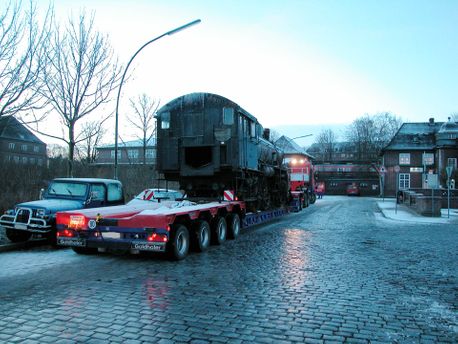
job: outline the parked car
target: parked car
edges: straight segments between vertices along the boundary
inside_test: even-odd
[[[180,200],[184,198],[183,194],[179,191],[175,190],[158,188],[150,188],[144,190],[136,196],[130,201],[126,204],[135,204],[139,202],[149,201],[152,202],[161,202],[162,200],[166,200],[171,201]]]
[[[18,242],[27,241],[34,234],[38,234],[54,243],[56,239],[55,216],[58,211],[72,210],[119,205],[124,203],[124,196],[121,182],[117,180],[93,178],[55,178],[49,185],[45,192],[43,191],[39,200],[17,204],[14,209],[8,210],[4,215],[0,216],[0,226],[6,227],[6,235],[11,242]]]
[[[355,183],[351,183],[353,184],[348,185],[346,190],[346,194],[349,196],[360,196],[360,190],[359,185],[358,187]]]

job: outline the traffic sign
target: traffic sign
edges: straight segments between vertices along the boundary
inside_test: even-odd
[[[397,173],[401,172],[400,171],[400,167],[401,166],[398,165],[394,166],[394,171]]]
[[[381,166],[379,172],[382,173],[386,173],[386,170],[385,166]]]
[[[450,178],[452,174],[453,168],[453,166],[447,166],[446,169],[447,177]]]

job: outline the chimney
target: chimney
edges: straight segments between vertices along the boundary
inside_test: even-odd
[[[434,125],[434,118],[432,117],[430,118],[429,119],[429,124],[430,126]]]
[[[266,128],[265,127],[263,134],[263,138],[268,141],[270,140],[270,129]]]

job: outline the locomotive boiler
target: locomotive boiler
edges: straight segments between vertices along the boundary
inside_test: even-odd
[[[157,170],[164,175],[165,179],[179,182],[181,188],[186,191],[188,197],[209,198],[222,197],[224,190],[234,190],[238,199],[246,202],[248,206],[260,210],[285,205],[288,199],[288,183],[287,170],[282,164],[282,154],[269,139],[269,129],[264,130],[256,118],[232,101],[216,94],[206,93],[193,93],[176,98],[157,111]]]

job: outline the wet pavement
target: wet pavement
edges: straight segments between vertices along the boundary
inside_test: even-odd
[[[414,223],[387,218],[380,210],[375,199],[332,196],[324,198],[312,206],[275,222],[248,230],[235,241],[229,241],[220,247],[212,246],[208,252],[191,255],[182,262],[171,262],[160,256],[113,255],[81,256],[68,249],[54,250],[47,246],[11,252],[0,253],[0,342],[17,343],[209,343],[458,343],[458,229],[455,223]]]

